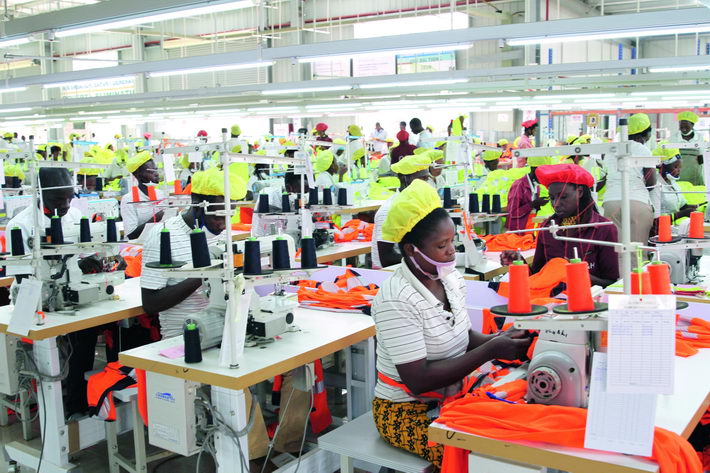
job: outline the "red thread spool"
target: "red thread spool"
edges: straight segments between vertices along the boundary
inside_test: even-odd
[[[132,201],[135,202],[140,202],[140,197],[139,190],[137,186],[133,186],[132,189]]]
[[[156,191],[154,186],[149,186],[147,187],[148,193],[148,197],[149,201],[156,201],[157,199]]]
[[[178,195],[181,194],[182,194],[183,190],[182,185],[182,181],[176,179],[174,182],[174,193]]]
[[[639,295],[642,294],[652,294],[651,282],[651,278],[649,273],[641,270],[634,270],[631,274],[631,293]]]
[[[529,270],[527,265],[520,261],[515,261],[509,268],[509,274],[510,292],[508,304],[508,309],[510,313],[529,313],[533,310],[530,299],[529,280]]]
[[[594,304],[591,293],[591,281],[589,273],[588,263],[576,258],[570,261],[566,266],[568,310],[572,312],[581,312],[594,310]]]
[[[659,220],[658,241],[663,242],[670,242],[672,238],[671,229],[671,215],[660,215]]]
[[[690,226],[688,236],[691,238],[704,238],[704,216],[702,212],[692,212],[690,215]]]
[[[651,284],[652,294],[672,294],[670,276],[670,269],[668,265],[660,261],[655,261],[650,265],[648,267],[648,272],[650,276]]]

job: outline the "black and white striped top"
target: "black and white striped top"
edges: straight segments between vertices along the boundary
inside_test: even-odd
[[[412,273],[404,262],[388,280],[384,282],[372,304],[372,315],[376,325],[377,343],[377,370],[394,381],[401,382],[396,366],[424,359],[433,361],[457,357],[465,353],[468,343],[468,335],[471,325],[465,305],[465,282],[458,270],[442,280],[452,312],[445,311],[444,306]],[[387,385],[378,379],[375,391],[376,397],[396,402],[405,402],[415,400],[401,389]],[[454,394],[458,387],[446,388],[446,395]]]

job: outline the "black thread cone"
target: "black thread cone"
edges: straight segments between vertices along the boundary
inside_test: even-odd
[[[451,188],[447,187],[444,187],[443,192],[443,207],[446,209],[450,209],[454,207],[454,203],[451,196]]]
[[[502,209],[501,204],[501,196],[498,194],[493,194],[492,205],[491,213],[501,213]]]
[[[163,229],[160,233],[160,257],[159,264],[162,266],[168,266],[172,265],[173,261],[172,262],[170,233],[167,229]]]
[[[309,189],[309,205],[311,206],[315,206],[319,204],[318,193],[318,189],[316,188],[311,188],[313,189]]]
[[[282,196],[282,211],[283,213],[287,213],[291,212],[289,195],[285,192]]]
[[[17,227],[12,228],[10,233],[11,237],[11,252],[12,256],[21,256],[25,254],[25,250],[24,245],[22,233],[21,228]]]
[[[201,230],[197,229],[190,233],[190,239],[192,256],[193,266],[195,268],[200,268],[209,266],[211,261],[205,232]]]
[[[347,196],[347,189],[343,188],[339,188],[341,189],[338,189],[338,197],[337,204],[340,206],[344,206],[348,205]]]
[[[290,261],[288,247],[288,243],[286,239],[278,238],[272,241],[272,266],[274,270],[279,270],[290,269]]]
[[[61,223],[61,218],[57,216],[54,216],[50,219],[51,223],[50,231],[51,239],[51,244],[64,244],[64,240],[63,231]]]
[[[332,192],[330,188],[324,188],[322,197],[323,205],[333,205]]]
[[[183,334],[184,340],[184,347],[185,355],[184,359],[185,363],[198,363],[202,361],[202,351],[201,347],[199,327],[192,323],[190,323],[185,326]]]
[[[490,213],[491,209],[490,202],[490,195],[488,194],[484,194],[482,199],[482,203],[481,208],[482,213]]]
[[[106,223],[107,224],[106,239],[107,242],[118,242],[118,234],[117,229],[116,222],[115,218],[107,218]]]
[[[473,213],[475,214],[480,213],[479,198],[478,194],[476,193],[472,193],[470,194],[469,195],[469,213]]]
[[[268,213],[269,211],[269,196],[266,194],[260,194],[259,197],[257,209],[257,213]]]
[[[258,240],[248,240],[245,242],[244,261],[244,274],[262,274],[261,263],[261,259],[260,244]]]
[[[96,181],[95,190],[98,191],[103,191],[103,178],[101,177],[96,177]]]
[[[311,237],[303,237],[301,240],[301,268],[308,269],[317,267],[318,263],[317,264],[316,245],[315,240]]]
[[[84,243],[91,242],[90,223],[88,217],[82,217],[80,221],[80,242]]]

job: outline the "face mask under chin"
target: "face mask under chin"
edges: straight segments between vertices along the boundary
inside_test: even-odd
[[[433,260],[426,255],[415,246],[414,251],[418,253],[424,260],[436,267],[437,274],[433,275],[428,272],[423,270],[414,258],[410,258],[412,262],[418,270],[432,280],[440,280],[445,278],[449,275],[456,271],[456,261],[455,259],[449,262],[441,262]]]

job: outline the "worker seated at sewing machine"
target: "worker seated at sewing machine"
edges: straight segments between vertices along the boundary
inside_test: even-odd
[[[256,199],[255,209],[252,219],[252,236],[257,237],[272,235],[277,233],[271,226],[279,224],[282,231],[292,234],[297,244],[300,236],[300,217],[297,213],[299,199],[307,198],[310,190],[306,176],[287,172],[283,177],[284,186],[271,186],[262,189]],[[276,219],[261,218],[264,212],[260,212],[259,204],[262,194],[268,197],[268,213],[284,213],[284,199],[288,198],[288,208],[285,212],[293,215],[280,216]],[[303,178],[303,192],[301,196],[301,182]]]
[[[208,235],[208,244],[212,245],[225,230],[225,218],[211,213],[224,210],[224,174],[216,168],[196,172],[192,179],[192,206],[175,217],[166,219],[161,226],[154,227],[144,244],[141,282],[143,307],[148,314],[159,314],[162,338],[182,336],[184,326],[187,320],[208,308],[210,300],[202,279],[196,278],[185,279],[177,278],[166,271],[150,268],[146,264],[160,259],[160,239],[163,227],[169,231],[172,261],[192,261],[190,234],[194,229],[201,229]],[[308,394],[294,389],[288,416],[280,420],[283,425],[274,449],[281,452],[294,452],[299,451],[302,427],[309,412],[310,398]],[[255,408],[254,425],[249,433],[249,459],[263,458],[267,453],[269,440],[261,411],[258,404]],[[230,197],[236,201],[246,196],[246,182],[234,175],[230,175]],[[291,374],[284,376],[284,392],[290,392]],[[198,205],[205,202],[210,205],[206,209]],[[247,389],[247,402],[251,403],[251,397]]]
[[[49,218],[55,216],[61,219],[61,224],[65,241],[79,242],[79,223],[82,216],[80,211],[70,206],[74,196],[74,186],[71,173],[66,168],[40,168],[39,173],[40,187],[49,189],[42,192],[43,209],[28,207],[15,216],[8,224],[7,229],[20,228],[24,247],[28,254],[33,245],[33,234],[35,230],[35,213],[39,213],[41,240],[46,237],[45,230],[51,226]],[[65,413],[71,418],[84,413],[88,410],[84,373],[93,369],[95,352],[99,328],[92,328],[72,333],[66,337],[71,345],[68,374],[66,379],[67,393]],[[62,292],[55,274],[56,271],[75,273],[72,267],[78,264],[79,274],[101,273],[104,268],[115,265],[111,258],[99,258],[93,254],[82,257],[73,256],[63,262],[55,260],[43,260],[39,270],[38,278],[47,283],[43,289],[43,309],[51,311],[63,309],[60,305]],[[33,273],[31,266],[7,266],[7,275],[14,275],[19,279]],[[13,295],[17,286],[13,284]],[[115,257],[119,263],[121,257]]]
[[[462,395],[470,388],[467,384],[469,374],[492,359],[524,359],[531,341],[526,332],[510,331],[498,336],[481,334],[472,330],[465,302],[465,286],[463,277],[456,269],[455,226],[447,211],[443,209],[436,190],[428,184],[417,179],[394,198],[383,228],[382,239],[399,245],[403,264],[383,284],[372,304],[372,316],[376,324],[378,377],[372,411],[375,423],[381,436],[392,445],[418,455],[440,468],[443,454],[443,445],[428,445],[428,426],[437,415],[432,409],[446,400]]]
[[[555,213],[543,223],[541,227],[549,227],[552,221],[561,227],[584,224],[593,224],[610,221],[600,215],[591,194],[591,187],[595,184],[592,175],[582,167],[572,164],[544,165],[537,168],[536,175],[540,183],[548,188],[551,202]],[[576,248],[580,259],[588,262],[592,285],[606,287],[619,279],[619,258],[613,247],[585,242],[581,243],[559,240],[547,231],[538,231],[537,236],[537,244],[533,262],[530,269],[533,274],[539,272],[547,262],[554,258],[563,258],[570,259],[574,257]],[[559,235],[564,237],[613,242],[618,242],[617,228],[613,225],[604,225],[581,228],[560,229]],[[501,253],[501,264],[508,265],[514,260],[520,258],[519,252],[512,250],[506,250]]]
[[[149,205],[139,205],[133,204],[136,194],[141,202],[162,200],[166,197],[164,193],[153,185],[159,182],[158,170],[150,152],[143,151],[127,159],[127,169],[135,178],[138,183],[136,190],[124,195],[121,199],[121,214],[124,224],[124,231],[127,239],[131,240],[139,237],[145,229],[146,224],[160,222],[165,215],[165,211]],[[153,189],[149,191],[149,183]]]

